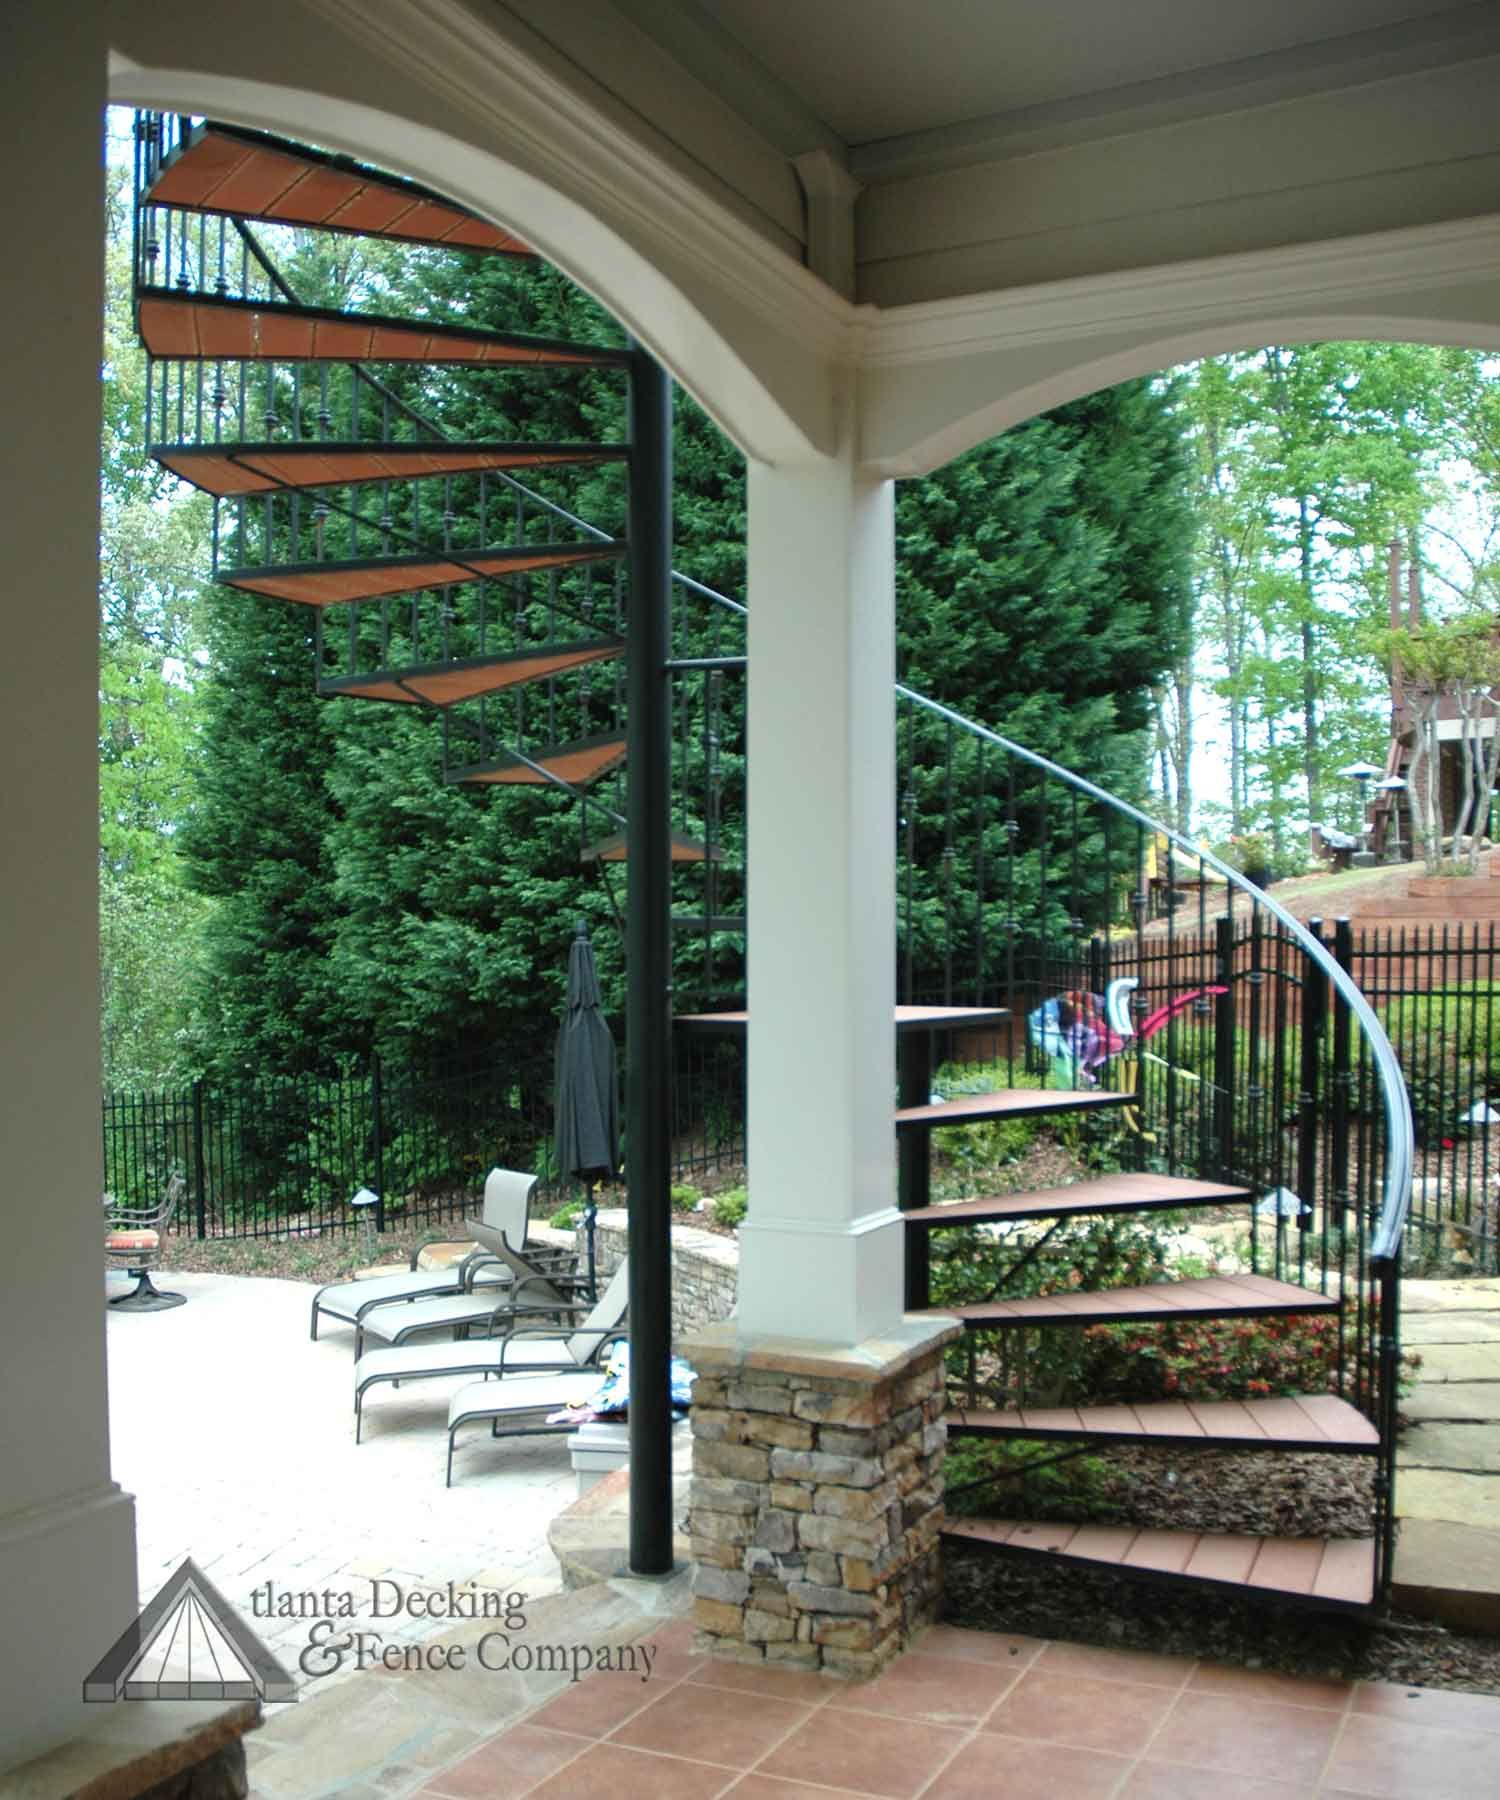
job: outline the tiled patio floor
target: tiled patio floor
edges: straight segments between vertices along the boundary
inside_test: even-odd
[[[647,1640],[661,1647],[649,1684],[634,1676],[594,1676],[541,1706],[427,1781],[420,1795],[442,1800],[607,1800],[640,1795],[656,1800],[831,1800],[834,1795],[931,1800],[1335,1800],[1477,1800],[1500,1795],[1500,1698],[1290,1676],[938,1626],[902,1661],[870,1684],[848,1685],[804,1672],[734,1665],[691,1654],[692,1623],[680,1618]]]

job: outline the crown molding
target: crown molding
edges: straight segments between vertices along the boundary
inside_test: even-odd
[[[580,72],[564,64],[529,27],[495,6],[481,16],[461,0],[305,0],[308,5],[385,60],[393,62],[481,130],[502,154],[508,145],[538,174],[637,245],[664,248],[696,269],[701,280],[817,354],[842,362],[849,353],[848,304],[755,227],[727,188],[718,194],[703,186],[712,173],[693,166],[655,133],[643,138],[641,121]]]
[[[1155,334],[1215,323],[1231,313],[1275,309],[1279,314],[1308,313],[1408,291],[1438,288],[1475,280],[1500,280],[1500,215],[1495,213],[1463,220],[1093,276],[886,309],[863,307],[853,326],[862,367],[894,367],[1088,337],[1145,331]]]

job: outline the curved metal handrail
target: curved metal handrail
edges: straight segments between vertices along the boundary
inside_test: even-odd
[[[1232,889],[1243,891],[1254,905],[1265,907],[1330,982],[1357,1020],[1370,1046],[1380,1081],[1387,1132],[1387,1158],[1381,1215],[1370,1245],[1371,1266],[1392,1263],[1399,1253],[1409,1205],[1414,1159],[1414,1128],[1410,1103],[1397,1057],[1374,1010],[1348,972],[1311,931],[1268,894],[1217,857],[1128,802],[1075,773],[981,725],[937,701],[897,683],[897,695],[1118,812],[1222,876]]]

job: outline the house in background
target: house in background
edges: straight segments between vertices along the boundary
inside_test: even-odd
[[[1370,844],[1377,854],[1392,861],[1413,857],[1411,820],[1404,783],[1410,771],[1419,713],[1398,665],[1390,675],[1391,734],[1381,784],[1377,782],[1370,811]],[[1465,749],[1463,720],[1458,701],[1451,694],[1438,695],[1434,724],[1438,762],[1438,804],[1444,836],[1450,835],[1463,807],[1465,754],[1475,755],[1473,747]],[[1393,540],[1388,549],[1389,622],[1392,630],[1415,629],[1425,621],[1419,569],[1414,562],[1403,571],[1401,545]],[[1476,722],[1479,740],[1493,740],[1497,720],[1492,717]],[[1482,834],[1493,838],[1492,821],[1483,821]]]
[[[1394,338],[1500,348],[1500,6],[1420,0],[1268,0],[1249,8],[1194,0],[1078,0],[1045,9],[1028,0],[801,0],[198,0],[27,0],[10,12],[0,85],[12,161],[0,356],[8,424],[0,451],[5,540],[3,1011],[0,1056],[7,1230],[0,1318],[0,1590],[6,1602],[0,1770],[77,1731],[82,1679],[135,1613],[133,1502],[110,1478],[100,1245],[97,992],[96,621],[103,109],[111,98],[281,132],[414,177],[516,231],[604,303],[713,415],[749,456],[750,886],[750,1147],[758,1209],[744,1237],[740,1331],[848,1346],[901,1330],[903,1283],[891,1098],[894,484],[1074,395],[1211,352],[1320,338]],[[226,1404],[254,1403],[249,1362],[226,1385]]]

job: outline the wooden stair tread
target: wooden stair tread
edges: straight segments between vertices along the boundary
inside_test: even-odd
[[[1099,1089],[1083,1090],[1010,1088],[982,1094],[968,1094],[897,1110],[894,1118],[898,1129],[975,1122],[992,1118],[1106,1109],[1132,1104],[1135,1096]]]
[[[1289,1595],[1311,1602],[1365,1607],[1374,1603],[1376,1587],[1376,1548],[1374,1539],[1283,1539],[1219,1534],[975,1518],[949,1520],[942,1533],[946,1540],[985,1545],[1012,1554],[1051,1555],[1065,1561],[1108,1566]]]
[[[1375,1426],[1351,1404],[1330,1394],[1234,1402],[1162,1402],[1001,1411],[951,1406],[945,1416],[950,1432],[970,1436],[1099,1439],[1207,1447],[1212,1445],[1363,1453],[1379,1448],[1379,1435]]]
[[[1217,1182],[1139,1173],[1120,1173],[1062,1186],[972,1200],[938,1204],[903,1213],[904,1222],[940,1226],[958,1226],[999,1220],[1065,1216],[1115,1210],[1152,1210],[1243,1202],[1252,1196],[1250,1189]]]
[[[617,541],[542,545],[518,545],[444,554],[429,553],[221,570],[215,578],[219,583],[245,591],[314,606],[333,605],[538,570],[582,564],[613,558],[623,553],[625,546]]]
[[[552,785],[537,769],[545,769],[555,778],[579,786],[597,779],[623,763],[626,756],[626,738],[623,732],[588,738],[540,750],[523,762],[515,753],[502,750],[491,760],[450,771],[446,779],[455,784],[484,785]]]
[[[1244,1274],[1183,1280],[1089,1292],[1071,1292],[928,1309],[976,1325],[1040,1325],[1162,1320],[1339,1310],[1338,1299],[1268,1277]]]
[[[157,445],[149,452],[160,465],[201,490],[223,497],[317,487],[457,475],[512,468],[587,465],[624,458],[629,450],[613,445],[536,444],[307,442]]]
[[[674,863],[704,862],[709,860],[722,861],[722,849],[715,848],[710,859],[708,848],[705,843],[682,832],[674,830],[671,834],[670,860]],[[625,862],[628,855],[627,835],[621,831],[588,845],[580,852],[583,862]]]
[[[348,158],[322,153],[274,137],[206,120],[166,159],[144,198],[151,203],[288,225],[311,226],[406,242],[528,256],[533,254],[522,240],[413,182],[368,169]]]
[[[321,677],[317,692],[326,697],[348,697],[443,707],[551,677],[622,654],[623,641],[612,638],[540,645],[485,657],[414,665],[363,674]]]
[[[628,353],[611,349],[453,325],[343,312],[285,302],[221,298],[143,287],[137,298],[137,332],[152,356],[180,360],[427,363],[466,366],[618,366],[626,362]]]

